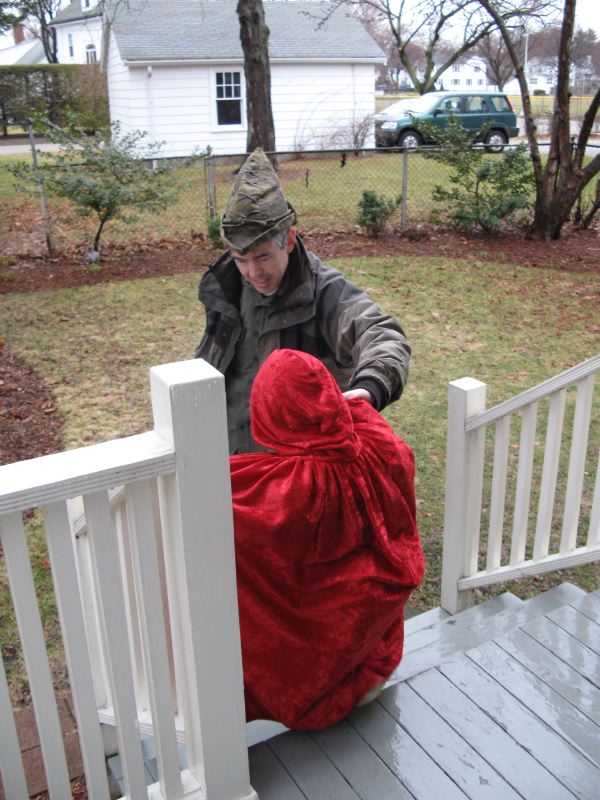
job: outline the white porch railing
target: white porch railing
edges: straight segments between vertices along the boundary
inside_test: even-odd
[[[98,710],[102,707],[115,723],[127,795],[131,798],[234,800],[257,798],[249,782],[241,666],[223,377],[203,361],[197,360],[152,368],[151,374],[154,432],[0,467],[0,532],[12,599],[21,640],[51,800],[71,797],[67,765],[21,513],[25,509],[41,506],[89,797],[110,800]],[[4,667],[0,671],[0,765],[5,794],[11,800],[26,798],[28,793]],[[144,724],[151,725],[156,741],[159,781],[147,788],[139,733]],[[72,513],[78,497],[85,514],[86,535],[76,539]],[[185,728],[188,768],[179,767],[176,728]],[[119,514],[126,515],[127,536],[122,536],[123,523],[110,510],[116,486],[122,494]]]
[[[486,385],[468,377],[449,384],[446,490],[441,604],[451,614],[469,605],[473,589],[512,579],[600,560],[600,469],[589,444],[595,374],[600,370],[599,355],[529,390],[486,411]],[[488,469],[492,476],[484,483],[486,443],[486,429],[494,430],[493,459]],[[546,403],[545,445],[539,444],[536,438],[541,403]],[[511,441],[511,421],[518,412],[520,416],[520,435],[518,443]],[[571,388],[574,393],[572,423],[565,424],[567,402]],[[505,542],[505,521],[512,509],[512,528],[509,541]],[[587,531],[581,530],[588,515],[581,511],[584,500],[586,507],[591,506]],[[482,535],[483,511],[488,518],[487,539]],[[569,436],[568,470],[561,469],[561,452],[565,463]],[[514,478],[511,482],[511,461],[516,462]],[[532,510],[532,499],[537,496],[537,511]],[[509,501],[509,488],[515,495]]]

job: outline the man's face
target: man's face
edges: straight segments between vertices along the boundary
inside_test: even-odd
[[[285,245],[282,249],[272,240],[258,245],[248,253],[242,254],[232,250],[231,254],[242,276],[261,294],[267,296],[274,294],[280,285],[288,265],[289,255],[294,248],[296,240],[295,231],[289,230],[286,240]]]

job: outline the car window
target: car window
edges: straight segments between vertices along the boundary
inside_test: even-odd
[[[446,113],[461,113],[463,107],[462,98],[458,97],[447,97],[441,105],[441,109]]]
[[[489,98],[493,106],[495,111],[502,112],[511,112],[512,110],[510,103],[506,97],[502,95],[500,95]]]
[[[491,109],[490,105],[487,98],[480,96],[470,96],[465,99],[465,113],[488,113]]]

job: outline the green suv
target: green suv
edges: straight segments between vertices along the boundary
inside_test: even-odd
[[[473,132],[476,141],[482,141],[489,152],[501,152],[511,137],[516,137],[519,131],[515,114],[508,98],[505,94],[494,92],[432,92],[413,99],[404,99],[390,106],[376,116],[375,133],[377,147],[398,147],[414,149],[423,144],[433,143],[431,139],[426,140],[418,128],[418,122],[426,120],[441,128],[445,126],[451,113],[465,129]],[[480,131],[487,121],[490,125],[486,132],[480,136]]]

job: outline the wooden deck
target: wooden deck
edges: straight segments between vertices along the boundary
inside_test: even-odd
[[[600,796],[600,591],[589,595],[569,584],[565,584],[524,603],[510,594],[443,620],[444,612],[433,611],[407,621],[406,653],[393,685],[375,703],[355,710],[344,720],[325,731],[313,733],[286,732],[250,748],[251,781],[261,800],[375,800],[481,798],[548,800],[598,800]]]

